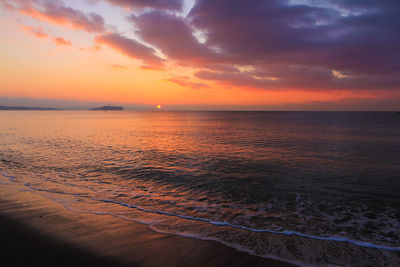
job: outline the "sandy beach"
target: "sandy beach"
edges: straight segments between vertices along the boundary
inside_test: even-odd
[[[62,205],[30,192],[19,191],[11,185],[2,184],[0,192],[0,225],[3,247],[1,251],[2,258],[8,262],[10,266],[150,266],[294,266],[290,264],[250,255],[225,246],[213,241],[205,241],[189,238],[153,232],[147,226],[106,215],[80,214],[68,211]]]

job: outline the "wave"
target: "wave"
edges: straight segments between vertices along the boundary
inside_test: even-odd
[[[93,198],[86,195],[80,195],[82,194],[64,192],[45,189],[33,186],[29,183],[25,183],[24,186],[28,187],[33,190],[46,192],[55,194],[59,194],[83,197],[96,201],[106,203],[110,203],[138,210],[143,212],[178,218],[182,219],[202,222],[219,227],[228,227],[258,233],[267,233],[290,236],[298,236],[317,240],[349,243],[361,247],[393,251],[400,251],[400,247],[395,247],[380,245],[369,242],[361,241],[339,236],[319,236],[300,232],[292,230],[287,230],[281,231],[269,229],[262,229],[254,228],[223,221],[217,221],[209,219],[184,215],[163,211],[153,210],[130,204],[114,200]],[[0,175],[9,179],[10,181],[15,182],[15,176],[9,174],[4,172],[0,171]],[[110,213],[103,213],[89,212],[95,214],[103,214],[114,215]],[[148,224],[143,221],[137,220],[133,220],[141,223]],[[122,219],[128,219],[124,217],[117,216]],[[193,235],[197,238],[198,238],[198,235]]]
[[[253,232],[262,233],[268,233],[286,235],[294,235],[307,238],[326,241],[345,242],[353,244],[362,247],[394,251],[400,251],[400,247],[394,247],[378,245],[373,243],[354,240],[348,238],[335,236],[325,237],[312,235],[290,230],[280,231],[273,230],[267,229],[260,229],[237,225],[227,222],[222,222],[210,220],[208,219],[189,216],[176,214],[168,212],[152,210],[129,204],[112,200],[102,199],[93,199],[106,203],[111,203],[116,204],[127,207],[132,208],[145,212],[174,217],[181,218],[179,219],[193,220],[208,223],[217,226],[224,226]]]
[[[375,244],[370,242],[355,240],[349,238],[337,236],[327,236],[327,237],[308,234],[292,230],[287,230],[281,231],[269,229],[261,229],[244,226],[230,223],[231,222],[216,221],[204,218],[196,217],[157,210],[153,210],[130,204],[114,200],[106,199],[102,199],[92,198],[84,195],[76,194],[44,189],[33,186],[29,184],[24,185],[34,190],[40,191],[44,191],[49,193],[60,194],[84,197],[89,198],[92,200],[105,203],[110,203],[134,209],[144,212],[149,213],[172,217],[188,220],[197,221],[207,223],[215,226],[222,227],[229,227],[242,230],[258,233],[268,233],[280,235],[294,236],[298,236],[317,240],[349,243],[355,245],[362,247],[393,251],[400,251],[400,247],[393,247]],[[97,213],[93,212],[93,214],[104,214],[113,215],[108,213]],[[138,222],[144,223],[142,220]]]

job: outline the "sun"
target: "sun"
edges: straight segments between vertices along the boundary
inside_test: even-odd
[[[161,109],[163,107],[161,105],[157,105],[157,109]]]

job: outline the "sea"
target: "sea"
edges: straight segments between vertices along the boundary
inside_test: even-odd
[[[314,248],[325,246],[324,251],[337,242],[346,246],[400,252],[400,115],[395,112],[182,112],[156,111],[0,111],[0,172],[6,179],[2,183],[10,183],[63,204],[66,209],[75,212],[110,215],[148,225],[154,231],[216,241],[255,255],[300,262],[305,260],[295,248],[290,248],[288,244],[318,243]]]

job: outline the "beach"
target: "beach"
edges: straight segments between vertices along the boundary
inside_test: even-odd
[[[1,256],[4,261],[8,262],[7,266],[295,266],[291,264],[250,255],[212,241],[206,241],[172,235],[153,232],[147,226],[106,215],[81,214],[68,211],[61,205],[31,192],[21,191],[10,185],[2,184],[0,191],[0,231],[2,245]]]

